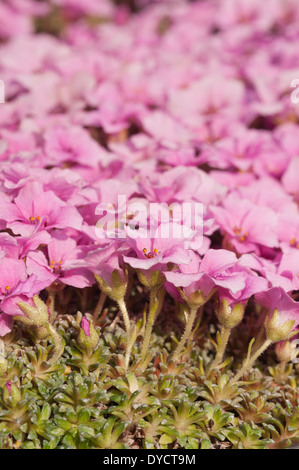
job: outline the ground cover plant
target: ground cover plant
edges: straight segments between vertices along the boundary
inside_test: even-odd
[[[299,299],[299,100],[296,88],[299,84],[299,5],[297,0],[165,0],[161,1],[63,0],[8,0],[0,3],[0,444],[0,449],[228,449],[273,449],[289,447],[299,441],[298,349]]]

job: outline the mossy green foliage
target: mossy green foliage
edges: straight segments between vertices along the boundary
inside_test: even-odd
[[[4,339],[9,368],[0,377],[0,448],[69,449],[97,448],[101,449],[134,448],[155,449],[286,448],[299,439],[299,373],[296,365],[278,363],[271,349],[242,379],[231,386],[230,381],[240,364],[229,358],[219,368],[208,373],[208,366],[214,358],[213,343],[199,328],[177,361],[170,356],[176,345],[173,338],[156,330],[151,339],[150,360],[146,366],[140,355],[143,331],[142,319],[136,323],[136,341],[132,350],[129,369],[125,370],[125,332],[119,324],[96,329],[99,335],[99,341],[93,351],[87,354],[78,344],[81,315],[60,317],[55,324],[64,344],[64,352],[55,365],[49,362],[53,349],[53,342],[51,338],[35,342],[25,329],[18,327]],[[230,339],[229,352],[239,349],[240,334]]]

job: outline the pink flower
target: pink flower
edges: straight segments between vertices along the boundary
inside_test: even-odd
[[[294,324],[293,329],[299,324],[299,302],[294,301],[281,287],[274,287],[269,289],[264,292],[259,293],[255,295],[255,300],[269,311],[271,316],[276,308],[279,313],[279,320],[281,324],[289,320],[294,320]]]
[[[221,73],[210,73],[209,76],[205,76],[199,80],[195,81],[185,89],[176,89],[170,91],[169,104],[169,111],[176,117],[188,119],[189,124],[191,120],[196,123],[197,119],[203,116],[211,119],[219,113],[230,118],[233,118],[240,115],[242,111],[242,105],[245,91],[243,83],[239,80],[223,76]]]
[[[288,292],[295,290],[299,290],[299,249],[286,253],[282,255],[278,268],[278,275],[286,277],[290,281],[290,285],[288,289],[284,289]]]
[[[148,270],[153,268],[158,269],[164,266],[168,263],[183,264],[188,264],[189,260],[187,250],[183,247],[185,239],[182,235],[182,226],[177,224],[165,223],[158,226],[154,232],[152,237],[140,237],[128,239],[128,243],[132,248],[136,255],[126,256],[123,257],[124,261],[134,268]]]
[[[0,311],[0,337],[3,336],[4,336],[10,332],[12,328],[13,322],[13,317]]]
[[[100,4],[97,0],[54,0],[54,3],[57,5],[79,13],[80,15],[87,14],[96,16],[101,17],[108,17],[112,15],[114,8],[112,3],[108,0],[101,0]]]
[[[24,16],[22,13],[18,12],[8,4],[1,3],[0,8],[0,15],[1,19],[0,26],[0,37],[4,38],[11,37],[15,36],[14,29],[16,27],[16,31],[18,35],[27,34],[31,32],[31,24],[29,16]]]
[[[159,143],[164,144],[172,142],[180,142],[180,143],[189,141],[192,137],[191,132],[180,122],[172,117],[172,116],[161,111],[154,111],[144,117],[142,121],[144,129],[158,141]]]
[[[1,309],[5,314],[13,316],[22,315],[25,313],[17,306],[18,302],[29,301],[35,294],[39,293],[39,289],[36,276],[32,275],[28,276],[24,261],[18,260],[11,258],[3,258],[0,263],[0,291]]]
[[[267,259],[252,253],[253,254],[245,254],[240,257],[240,265],[250,269],[250,270],[260,274],[264,278],[268,281],[270,287],[274,287],[279,286],[283,288],[287,293],[292,289],[292,285],[290,279],[291,276],[285,276],[284,273],[279,273],[278,266],[279,260],[275,259]],[[277,257],[280,258],[280,253]]]
[[[242,196],[258,206],[264,206],[269,208],[276,212],[287,213],[295,213],[297,209],[296,205],[290,196],[286,194],[281,185],[278,181],[272,178],[268,177],[264,177],[252,182],[252,184],[239,188],[239,191]]]
[[[200,290],[204,296],[208,296],[214,287],[222,287],[229,290],[235,294],[245,287],[245,279],[241,272],[235,272],[234,269],[238,261],[235,254],[226,250],[217,250],[209,249],[202,259],[196,253],[189,251],[188,255],[191,260],[189,264],[179,264],[180,272],[172,271],[167,271],[164,273],[168,283],[172,284],[177,287],[182,287],[187,297],[190,297],[195,291]]]
[[[246,199],[240,199],[237,192],[229,194],[223,203],[223,207],[215,207],[211,210],[217,221],[228,240],[231,243],[238,253],[243,253],[254,252],[259,253],[260,246],[271,247],[278,247],[278,242],[276,230],[277,222],[277,217],[274,211],[266,207],[256,205]]]
[[[72,126],[74,127],[53,127],[48,130],[45,135],[45,151],[50,160],[54,164],[60,164],[67,163],[71,165],[77,164],[90,166],[94,167],[100,163],[101,155],[101,148],[90,136],[87,132],[80,127]]]
[[[201,184],[201,176],[200,172],[187,167],[179,166],[162,173],[155,172],[154,174],[144,176],[140,178],[139,188],[149,201],[172,203],[175,201],[187,201],[191,200],[193,195],[199,188]]]
[[[41,290],[53,284],[63,284],[81,288],[89,286],[94,283],[94,278],[88,269],[84,267],[78,266],[78,260],[83,260],[87,249],[84,247],[77,246],[77,242],[62,232],[53,232],[51,241],[47,245],[46,254],[40,251],[33,251],[28,254],[26,260],[27,270],[29,274],[33,274],[38,278],[37,282]]]
[[[238,271],[241,278],[244,282],[244,287],[235,293],[228,289],[220,287],[218,290],[218,294],[220,299],[226,299],[231,307],[233,307],[238,304],[244,305],[253,295],[266,290],[269,286],[268,280],[261,276],[259,276],[251,270],[240,265],[236,265],[234,269],[235,275]]]
[[[282,178],[282,182],[285,189],[287,193],[291,194],[294,196],[295,200],[299,201],[299,185],[298,181],[299,167],[299,157],[297,156],[292,159],[289,165]]]
[[[283,252],[287,252],[299,249],[299,215],[297,211],[293,213],[283,213],[279,216],[278,227],[278,235],[280,243],[280,247]]]
[[[42,183],[34,182],[26,185],[20,191],[14,202],[10,202],[3,200],[0,207],[0,219],[7,221],[7,227],[11,229],[15,234],[19,234],[23,236],[29,236],[36,232],[45,229],[49,230],[53,228],[62,228],[70,227],[80,231],[82,224],[82,218],[75,207],[70,206],[57,197],[52,191],[44,191]]]
[[[256,159],[259,159],[266,152],[273,150],[273,143],[271,147],[271,135],[264,131],[260,131],[253,129],[242,128],[244,129],[237,130],[235,135],[226,137],[218,141],[213,145],[211,144],[208,146],[210,155],[208,159],[210,164],[219,168],[228,168],[232,165],[237,168],[246,171],[252,167]]]

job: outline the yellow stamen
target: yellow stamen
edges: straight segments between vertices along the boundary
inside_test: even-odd
[[[247,239],[248,235],[247,231],[245,234],[240,237],[240,241],[243,242]]]
[[[148,251],[145,247],[143,250],[143,252],[146,258],[150,259],[160,254],[162,252],[160,252],[155,248],[153,248],[152,252],[147,253],[149,252]]]

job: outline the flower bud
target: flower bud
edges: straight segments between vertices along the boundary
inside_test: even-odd
[[[113,300],[117,302],[124,299],[127,287],[127,281],[123,279],[119,271],[116,269],[112,272],[111,279],[111,286],[103,279],[99,276],[95,274],[96,281],[97,281],[100,287],[101,291]]]
[[[294,353],[296,349],[296,345],[289,341],[284,341],[277,343],[275,346],[275,351],[277,358],[279,362],[290,362],[294,357]]]
[[[216,291],[216,289],[212,289],[210,293],[206,296],[205,297],[201,291],[202,290],[198,290],[193,293],[187,298],[182,289],[178,289],[182,297],[186,302],[188,304],[189,308],[199,308],[209,301]]]
[[[156,270],[152,272],[145,272],[147,271],[138,270],[138,276],[139,280],[144,286],[150,290],[156,290],[158,289],[164,284],[165,280],[164,275],[158,270]]]
[[[288,340],[298,332],[292,330],[294,326],[295,322],[294,320],[289,320],[283,323],[281,323],[280,319],[280,315],[278,309],[275,309],[271,317],[267,317],[264,324],[267,338],[272,342],[275,343],[282,341]]]
[[[242,320],[244,315],[245,307],[240,303],[236,305],[232,308],[229,304],[227,299],[221,299],[219,307],[217,312],[216,312],[218,320],[220,321],[221,325],[227,328],[233,328],[239,324]]]
[[[35,307],[27,303],[23,302],[18,303],[18,305],[25,314],[27,316],[18,316],[14,318],[27,325],[34,325],[38,327],[43,325],[49,321],[49,313],[48,308],[44,302],[40,299],[38,295],[33,295],[33,299]]]
[[[50,335],[48,328],[45,325],[39,326],[32,325],[31,330],[37,340],[42,340],[48,338]]]
[[[99,336],[92,323],[85,317],[83,317],[80,324],[80,329],[79,334],[77,340],[77,342],[81,350],[89,355],[91,355],[97,346],[99,341]]]
[[[11,385],[12,385],[10,381],[8,381],[3,388],[3,398],[4,402],[8,402],[9,399],[11,395]]]
[[[90,337],[90,324],[87,318],[85,317],[83,317],[81,321],[81,324],[80,325],[84,332],[86,336]]]
[[[3,389],[3,398],[4,402],[9,403],[14,407],[19,403],[22,398],[21,392],[19,388],[14,384],[9,381],[8,381]]]

